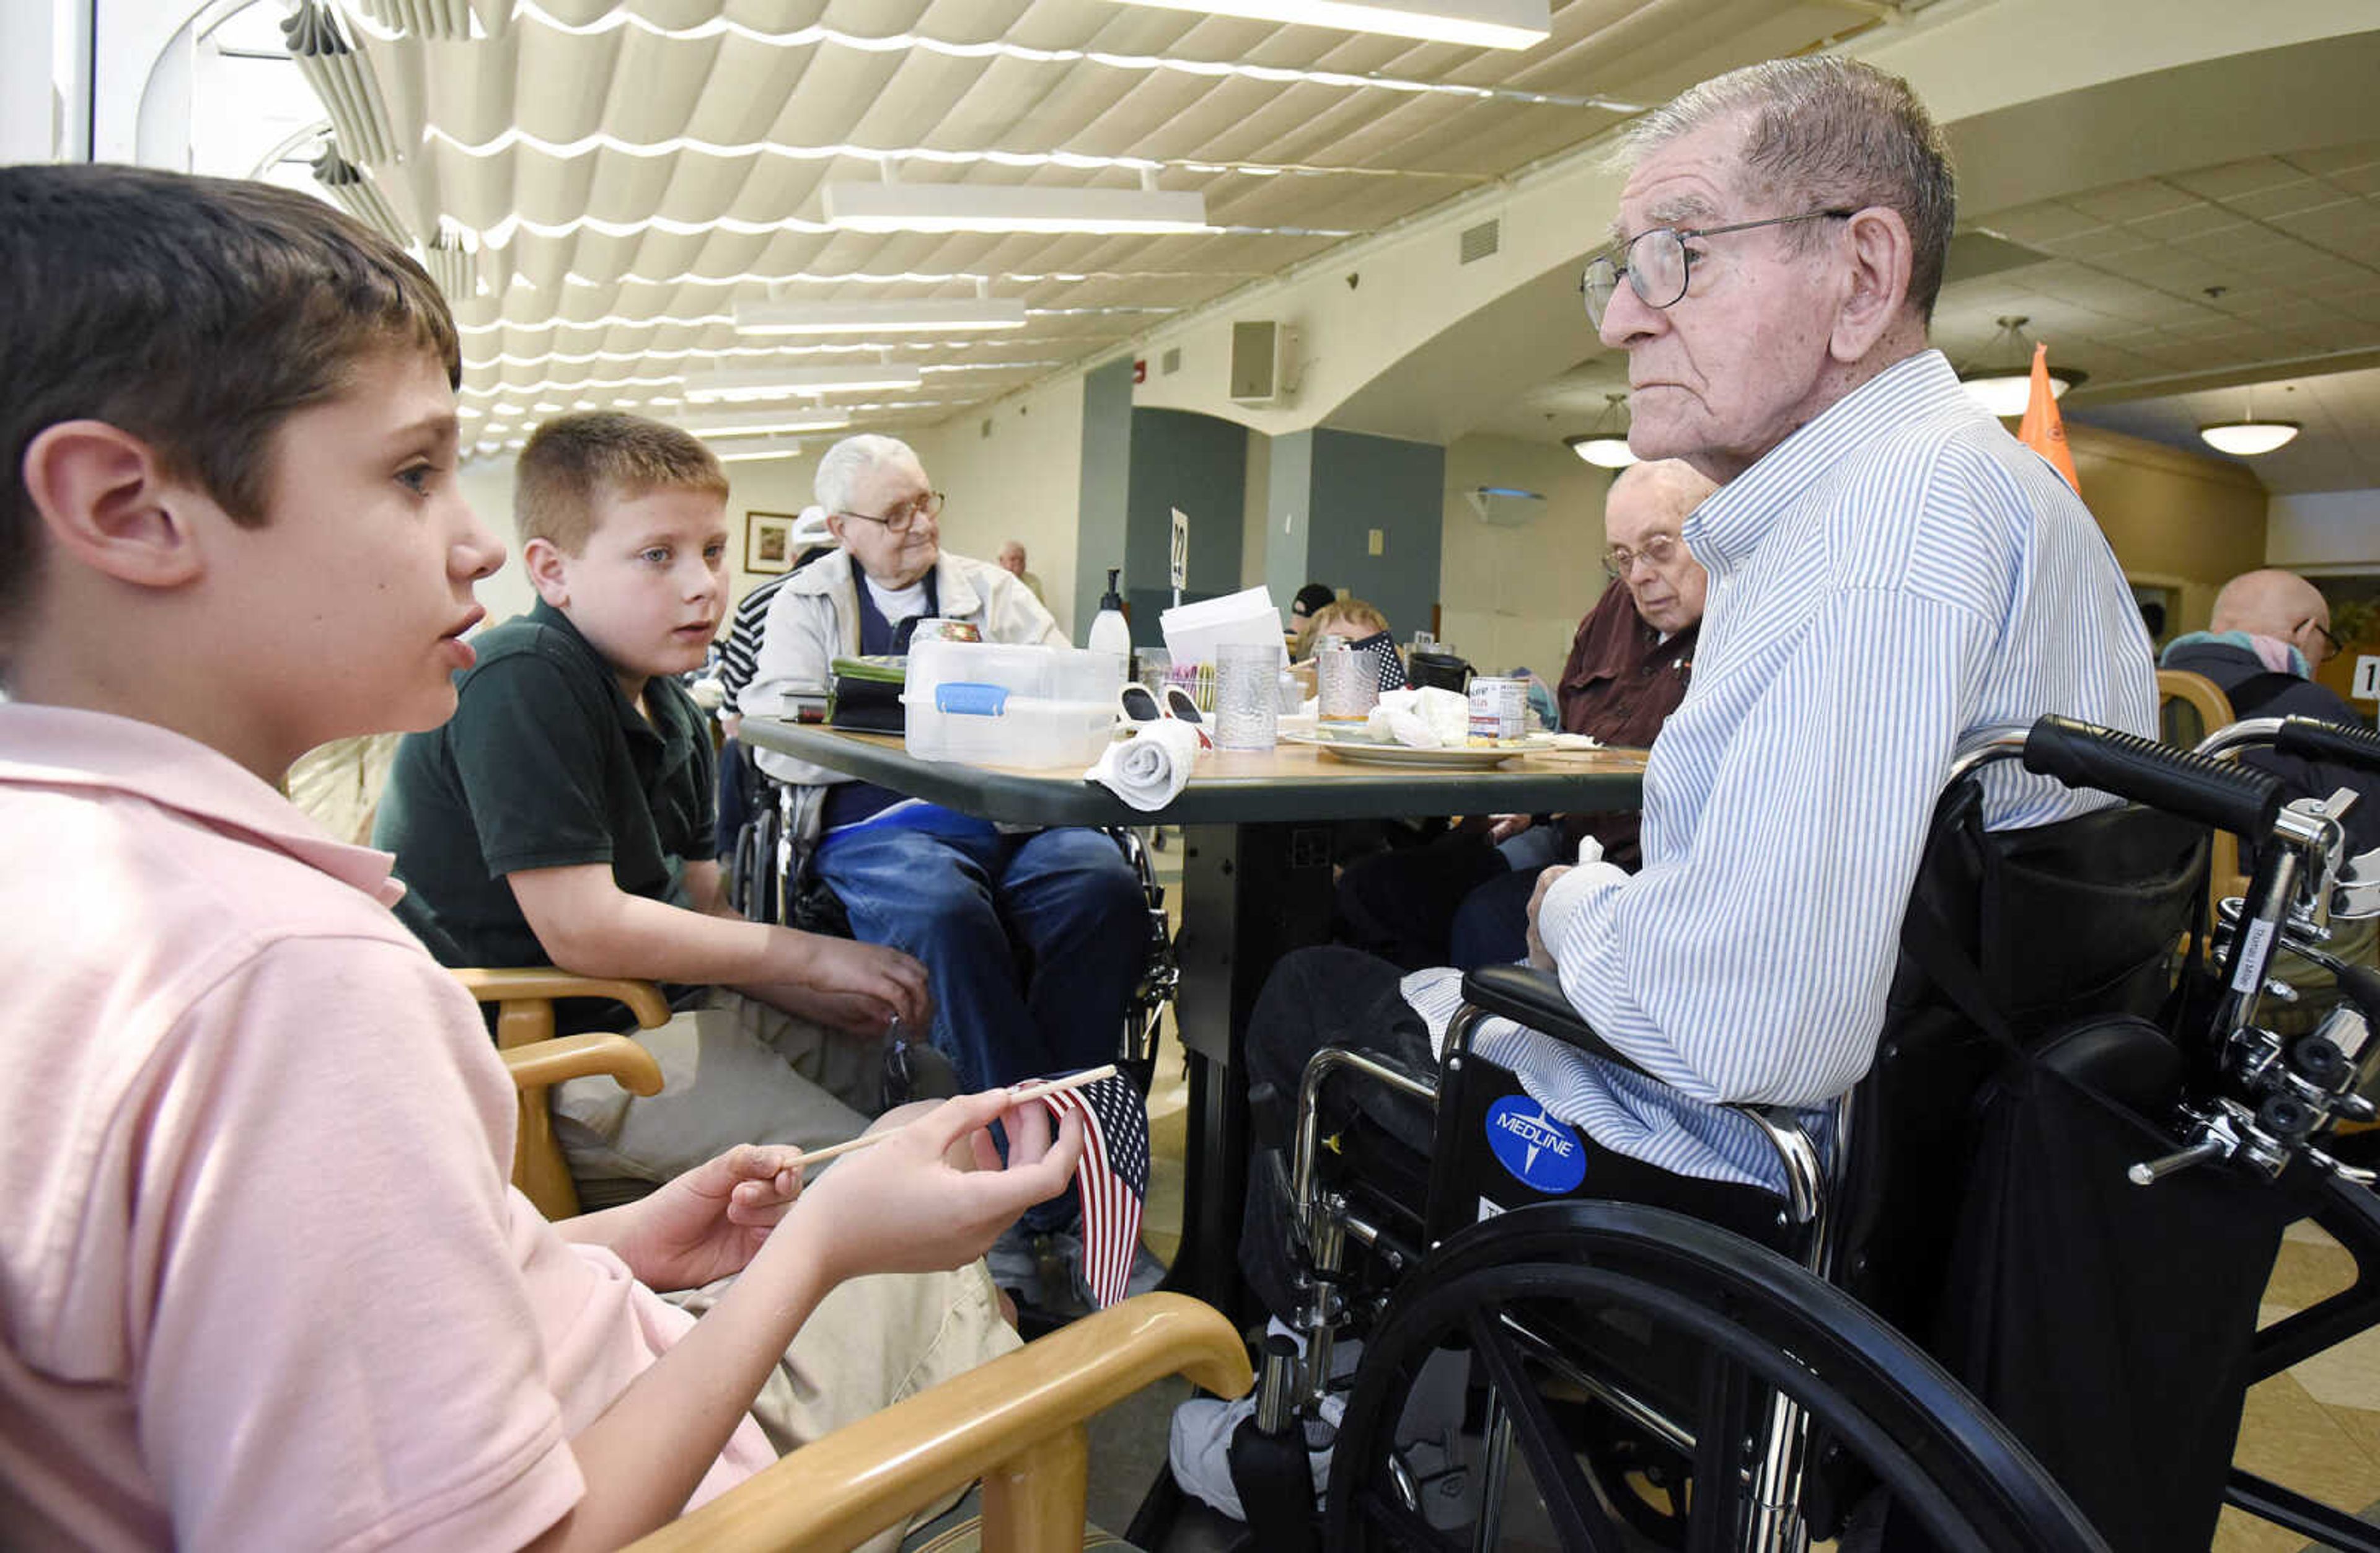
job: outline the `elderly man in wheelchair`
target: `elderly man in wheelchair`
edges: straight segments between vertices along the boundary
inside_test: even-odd
[[[1925,337],[1955,205],[1941,139],[1904,83],[1857,62],[1815,57],[1756,66],[1703,84],[1634,125],[1613,246],[1589,261],[1581,290],[1605,344],[1629,353],[1637,454],[1683,459],[1720,483],[1683,535],[1712,580],[1694,686],[1656,747],[1645,781],[1644,868],[1632,877],[1590,859],[1532,904],[1544,972],[1386,974],[1330,952],[1283,961],[1245,1033],[1257,1161],[1240,1262],[1276,1321],[1252,1401],[1186,1403],[1173,1424],[1172,1475],[1200,1499],[1246,1518],[1266,1549],[1303,1544],[1322,1481],[1332,1546],[1497,1546],[1508,1513],[1542,1517],[1565,1547],[1795,1547],[1838,1535],[1855,1546],[2204,1547],[2249,1372],[2257,1292],[2285,1210],[2224,1171],[2196,1171],[2143,1193],[2124,1174],[2169,1171],[2164,1123],[2191,1103],[2190,1159],[2228,1149],[2283,1171],[2350,1098],[2342,1059],[2250,1049],[2253,997],[2273,937],[2336,861],[2318,843],[2271,850],[2215,1005],[2168,1016],[2223,1038],[2178,1044],[2147,1018],[2177,981],[2168,952],[2203,904],[2202,825],[2262,831],[2278,798],[2232,770],[2157,772],[2149,646],[2107,541],[2067,484],[1971,404]],[[2110,743],[2051,726],[2025,763],[1962,767],[1962,749],[2056,713],[2109,731]],[[1945,1353],[2001,1418],[1982,1408],[1911,1340]],[[2152,1316],[2126,1297],[2188,1291]],[[2174,810],[2109,808],[2108,792]],[[1536,1496],[1505,1491],[1516,1458]]]
[[[1726,1108],[1760,1136],[1781,1188],[1671,1176],[1583,1138],[1508,1069],[1534,1041],[1509,1020],[1635,1071],[1569,1008],[1554,977],[1515,966],[1474,973],[1447,1025],[1314,1053],[1283,1093],[1258,1077],[1259,1134],[1288,1143],[1253,1195],[1244,1267],[1277,1318],[1253,1407],[1192,1402],[1176,1426],[1204,1438],[1175,1471],[1195,1494],[1245,1515],[1267,1548],[1298,1547],[1326,1474],[1330,1546],[1496,1547],[1518,1515],[1563,1547],[1794,1547],[1838,1535],[1846,1547],[2204,1547],[2224,1498],[2340,1547],[2380,1547],[2352,1518],[2227,1467],[2245,1387],[2380,1319],[2372,1280],[2260,1333],[2256,1307],[2282,1224],[2310,1216],[2380,1273],[2380,1200],[2321,1147],[2332,1121],[2372,1114],[2352,1091],[2380,982],[2348,965],[2348,1001],[2313,1034],[2285,1043],[2255,1026],[2253,989],[2277,945],[2322,956],[2323,918],[2380,915],[2380,856],[2342,870],[2344,795],[2282,807],[2273,779],[2055,718],[1969,742],[1931,825],[1871,1072],[1818,1118],[1755,1103]],[[2137,801],[2023,831],[1984,831],[1989,763],[2020,755],[2028,769]],[[2197,965],[2208,826],[2275,842],[2217,942],[2212,976]],[[2216,735],[2216,751],[2267,744],[2380,769],[2380,740],[2316,724],[2262,721]],[[1289,962],[1257,1014],[1261,1031],[1316,977],[1349,993],[1354,957],[1328,951]],[[1319,1037],[1354,1035],[1354,1013]]]

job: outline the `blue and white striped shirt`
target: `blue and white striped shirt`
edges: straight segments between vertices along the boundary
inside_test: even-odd
[[[1529,1093],[1605,1146],[1683,1175],[1779,1184],[1774,1156],[1752,1124],[1706,1102],[1752,1101],[1802,1108],[1813,1122],[1869,1067],[1930,814],[1962,736],[2054,711],[2148,735],[2155,727],[2152,651],[2130,590],[2093,516],[2053,468],[1972,404],[1939,352],[1927,351],[1891,367],[1798,431],[1693,515],[1683,535],[1711,580],[1693,686],[1658,740],[1645,778],[1642,872],[1621,880],[1590,879],[1541,921],[1567,997],[1606,1041],[1665,1082],[1658,1085],[1501,1020],[1482,1027],[1480,1050],[1516,1071]],[[2104,803],[2002,762],[1986,769],[1984,818],[1993,830],[2038,826]],[[1429,970],[1407,978],[1406,996],[1439,1037],[1460,999],[1459,974]]]

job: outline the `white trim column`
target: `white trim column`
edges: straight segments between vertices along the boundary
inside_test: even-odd
[[[91,91],[94,0],[10,0],[0,7],[0,163],[83,161],[90,157]]]

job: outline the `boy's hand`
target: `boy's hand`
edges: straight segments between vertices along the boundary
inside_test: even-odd
[[[1052,1141],[1048,1109],[1038,1101],[1013,1107],[1002,1090],[946,1100],[885,1137],[882,1143],[847,1156],[813,1183],[785,1228],[805,1237],[820,1274],[837,1280],[869,1273],[949,1269],[980,1256],[1026,1207],[1061,1194],[1073,1178],[1083,1147],[1081,1118],[1069,1114]],[[1005,1168],[987,1130],[994,1121],[1004,1122],[1011,1148]],[[963,1141],[970,1145],[978,1169],[962,1171],[944,1156]]]
[[[882,1035],[895,1016],[915,1030],[929,1029],[933,1007],[924,965],[912,956],[889,947],[806,933],[793,933],[800,947],[787,979],[752,989],[774,1005],[832,1027],[868,1036]]]
[[[801,1149],[783,1145],[741,1145],[674,1178],[623,1213],[627,1221],[608,1244],[640,1280],[657,1291],[695,1288],[743,1269],[802,1193]]]

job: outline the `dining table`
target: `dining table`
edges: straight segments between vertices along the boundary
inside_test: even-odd
[[[1292,949],[1330,941],[1334,890],[1333,827],[1339,821],[1475,815],[1605,812],[1640,807],[1645,751],[1613,747],[1534,747],[1507,756],[1361,750],[1357,759],[1322,744],[1285,741],[1268,750],[1204,752],[1181,794],[1157,810],[1139,809],[1087,776],[1084,766],[1032,767],[926,760],[907,753],[900,735],[863,733],[765,716],[746,716],[740,736],[751,744],[999,824],[1021,826],[1180,827],[1184,845],[1175,1024],[1189,1068],[1183,1237],[1166,1285],[1201,1297],[1237,1317],[1249,1314],[1234,1258],[1250,1153],[1245,1048],[1248,1017],[1271,966]]]

